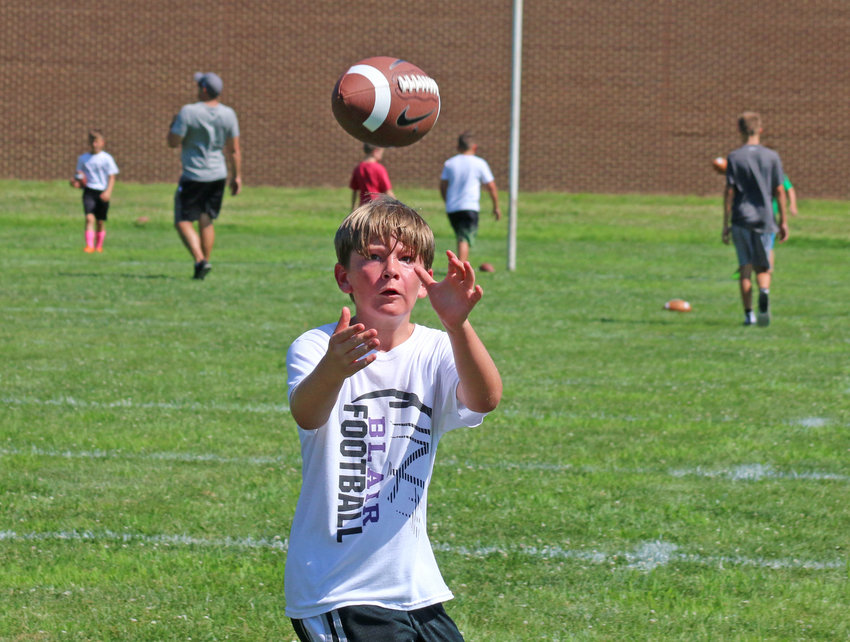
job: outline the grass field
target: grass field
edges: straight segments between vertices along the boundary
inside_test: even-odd
[[[453,431],[441,442],[430,499],[430,535],[446,580],[457,596],[446,606],[469,641],[670,639],[729,640],[849,639],[850,635],[850,375],[848,203],[803,200],[788,243],[778,249],[770,328],[742,328],[733,250],[720,242],[720,198],[525,194],[521,195],[517,272],[504,271],[506,224],[484,219],[474,259],[495,263],[497,272],[479,275],[486,293],[472,319],[499,366],[506,386],[503,402],[481,428]],[[283,576],[287,537],[300,483],[299,440],[286,404],[285,351],[301,331],[336,318],[347,299],[332,282],[332,236],[349,202],[349,191],[254,188],[225,203],[210,277],[199,283],[170,223],[171,185],[117,185],[103,255],[84,255],[79,195],[64,184],[5,181],[0,209],[0,640],[294,640],[284,609]],[[453,245],[437,192],[399,188],[397,195],[426,214],[438,237],[438,254]],[[686,298],[695,308],[685,315],[661,309],[670,298]],[[437,322],[425,301],[414,317],[429,326]]]

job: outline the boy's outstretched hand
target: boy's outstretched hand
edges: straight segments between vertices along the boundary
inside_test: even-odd
[[[453,252],[447,250],[448,262],[448,273],[444,280],[437,282],[422,266],[414,264],[414,268],[427,291],[430,302],[445,328],[449,330],[459,329],[467,319],[470,312],[483,295],[483,290],[480,285],[476,285],[474,270],[468,261],[461,262]]]
[[[349,308],[344,307],[337,325],[329,341],[327,351],[311,373],[304,378],[293,391],[290,397],[290,408],[293,416],[300,427],[306,430],[315,430],[327,422],[344,380],[364,368],[375,360],[376,354],[366,354],[380,346],[374,329],[367,330],[363,324],[350,325],[351,315]]]
[[[363,356],[379,347],[377,331],[373,329],[367,330],[363,324],[349,325],[351,320],[351,313],[348,307],[343,307],[339,321],[329,341],[328,350],[323,360],[334,372],[342,373],[346,378],[361,370],[375,360],[376,355]]]

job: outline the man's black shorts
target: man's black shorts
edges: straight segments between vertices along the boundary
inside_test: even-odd
[[[103,191],[86,188],[84,188],[82,198],[84,214],[94,214],[97,221],[106,221],[108,216],[109,202],[101,200],[100,196]]]
[[[462,241],[466,242],[471,246],[474,244],[477,232],[479,220],[479,212],[471,210],[464,210],[447,213],[448,217],[455,234],[457,241]]]
[[[207,214],[212,219],[216,219],[220,212],[226,183],[226,179],[209,182],[199,182],[181,178],[175,196],[175,223],[182,221],[197,221],[202,214]]]

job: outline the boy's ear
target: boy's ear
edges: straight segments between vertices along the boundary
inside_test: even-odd
[[[334,273],[339,289],[344,293],[351,294],[353,290],[348,280],[347,270],[341,263],[337,263],[334,269]]]

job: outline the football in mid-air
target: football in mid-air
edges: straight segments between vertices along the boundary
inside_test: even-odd
[[[665,302],[664,309],[672,311],[685,312],[689,312],[692,308],[689,302],[681,299],[675,299]]]
[[[485,262],[480,265],[479,269],[483,272],[494,272],[494,266],[490,263]]]
[[[335,118],[345,131],[360,141],[381,147],[397,147],[410,145],[421,139],[433,127],[440,113],[440,97],[437,83],[418,67],[407,61],[391,57],[372,57],[360,61],[348,68],[340,77],[332,92],[332,108]]]
[[[713,169],[719,173],[725,175],[727,166],[727,161],[725,157],[716,157],[712,162]]]

